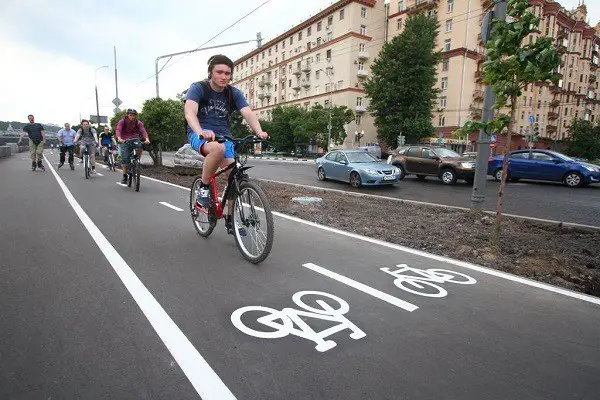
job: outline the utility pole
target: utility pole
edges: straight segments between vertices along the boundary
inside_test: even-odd
[[[98,70],[105,68],[109,68],[108,65],[104,65],[106,66],[103,66],[96,68],[94,75],[95,85],[95,96],[96,100],[97,118],[96,124],[97,123],[99,127],[100,123],[99,105],[98,96],[97,78],[97,74]]]
[[[155,63],[155,78],[156,94],[156,98],[160,98],[159,93],[159,74],[167,65],[170,60],[175,56],[192,53],[194,52],[213,49],[231,46],[235,45],[244,44],[256,41],[259,49],[262,45],[262,38],[260,32],[258,32],[256,38],[256,39],[249,40],[236,42],[213,46],[207,47],[202,47],[191,50],[183,51],[165,55],[162,55],[156,58]],[[164,65],[159,69],[158,64],[160,59],[164,58],[168,58]]]
[[[490,135],[484,129],[480,130],[477,142],[478,147],[477,154],[477,161],[471,199],[471,210],[482,210],[486,195],[487,173],[489,154],[490,156]],[[492,27],[492,19],[498,19],[505,20],[506,16],[507,4],[506,0],[497,0],[495,4],[495,8],[486,15],[482,24],[482,38],[485,45],[490,38]],[[492,87],[488,85],[485,91],[483,105],[482,122],[486,122],[492,119],[494,112],[493,107],[496,101],[496,97],[492,90]]]
[[[116,94],[115,99],[115,107],[114,112],[115,116],[117,115],[119,108],[119,102],[118,89],[117,68],[117,67],[116,46],[113,46],[114,50],[114,60],[115,86],[115,90]]]

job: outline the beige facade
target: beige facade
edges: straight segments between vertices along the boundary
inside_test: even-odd
[[[334,145],[352,147],[359,145],[355,140],[355,132],[365,132],[361,144],[376,141],[376,132],[372,118],[366,111],[368,104],[362,83],[370,74],[370,64],[383,43],[383,32],[385,25],[385,14],[382,7],[377,7],[375,0],[341,0],[308,20],[267,43],[260,48],[235,61],[234,74],[236,78],[234,85],[242,91],[259,117],[268,119],[273,108],[278,105],[300,105],[308,108],[317,103],[327,107],[330,103],[334,106],[344,105],[355,112],[356,120],[346,127],[347,136],[345,141]]]
[[[242,90],[260,118],[269,118],[271,110],[278,105],[299,105],[308,107],[316,103],[324,105],[346,105],[356,113],[356,121],[347,126],[347,137],[341,147],[355,147],[354,133],[364,131],[362,143],[378,141],[372,117],[366,112],[368,102],[362,84],[370,72],[370,66],[384,42],[401,33],[410,13],[423,12],[438,19],[440,26],[438,45],[444,57],[438,68],[438,87],[441,91],[434,112],[433,122],[439,137],[449,137],[451,133],[468,120],[481,118],[485,86],[482,81],[482,65],[485,58],[485,50],[481,41],[481,23],[486,11],[493,6],[493,0],[393,0],[388,2],[371,0],[341,0],[299,25],[291,29],[235,62],[235,86]],[[529,117],[534,115],[540,136],[550,141],[562,140],[568,135],[567,128],[575,117],[597,122],[600,117],[600,101],[598,95],[598,79],[600,40],[600,24],[595,30],[586,23],[586,9],[583,5],[572,11],[565,10],[553,0],[530,0],[535,14],[542,18],[539,30],[530,36],[532,40],[541,35],[551,36],[562,53],[563,64],[557,71],[562,78],[557,86],[545,84],[532,85],[524,91],[517,115],[518,133],[527,134],[529,128]]]

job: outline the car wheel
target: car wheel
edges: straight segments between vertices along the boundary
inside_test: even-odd
[[[440,174],[440,178],[444,184],[448,185],[452,185],[456,183],[457,179],[457,176],[454,170],[447,168],[442,170]]]
[[[564,182],[566,186],[574,188],[583,186],[584,182],[584,178],[583,177],[580,173],[576,172],[569,172],[564,178]]]
[[[400,172],[399,175],[399,180],[403,180],[406,176],[406,172],[402,165],[400,164],[394,164],[393,163],[394,167],[398,168]]]
[[[350,180],[349,182],[353,188],[359,188],[361,185],[361,180],[360,175],[356,172],[352,172],[350,175]]]
[[[473,185],[474,181],[474,178],[468,178],[464,180],[466,181],[466,183],[470,185]]]
[[[321,181],[325,181],[326,179],[326,177],[324,169],[321,167],[319,167],[318,170],[318,179]]]
[[[426,177],[426,175],[422,175],[418,174],[417,176],[416,174],[417,179],[421,181],[425,181]]]
[[[502,179],[502,168],[499,168],[495,170],[493,176],[495,180],[495,181],[500,182]]]

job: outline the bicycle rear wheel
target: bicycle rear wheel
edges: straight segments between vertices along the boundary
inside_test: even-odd
[[[85,178],[88,179],[89,179],[90,174],[89,163],[89,156],[90,155],[86,154],[84,156],[84,164]]]
[[[265,260],[271,251],[274,237],[274,227],[271,206],[261,187],[253,183],[245,181],[240,184],[240,194],[234,194],[233,201],[234,206],[233,215],[234,235],[238,248],[246,260],[252,263],[256,264]]]
[[[197,210],[194,205],[201,185],[201,177],[199,176],[194,180],[190,194],[190,209],[192,221],[196,230],[202,237],[209,237],[216,225],[217,219],[215,211],[213,206],[211,206],[210,210],[206,213]],[[211,191],[211,204],[213,200]]]
[[[113,151],[110,151],[108,156],[109,166],[109,170],[115,171],[115,163],[114,156],[112,152]]]
[[[139,192],[140,188],[140,166],[139,159],[136,158],[133,163],[134,167],[133,175],[134,183],[134,188],[136,192]]]

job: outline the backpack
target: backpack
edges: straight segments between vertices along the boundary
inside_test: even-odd
[[[204,80],[196,82],[202,86],[203,92],[203,96],[200,100],[199,107],[209,106],[211,88],[208,80]],[[230,124],[231,106],[233,101],[232,96],[232,88],[229,84],[224,88],[224,93],[227,99],[227,112],[226,116],[228,128]],[[184,96],[183,101],[185,105],[187,90],[183,92]],[[184,121],[185,129],[187,133],[187,121]]]

